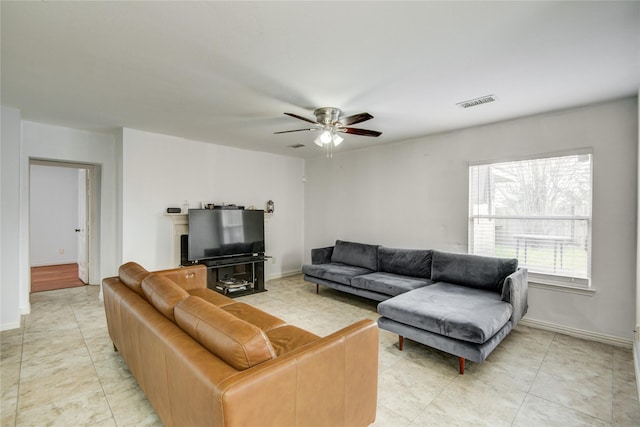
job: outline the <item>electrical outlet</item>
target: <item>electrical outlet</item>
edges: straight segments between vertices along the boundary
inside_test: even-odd
[[[63,250],[62,248],[58,250],[59,254],[62,255],[64,254],[64,248]]]

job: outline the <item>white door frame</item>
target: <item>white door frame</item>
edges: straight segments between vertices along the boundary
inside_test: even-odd
[[[98,285],[101,279],[95,275],[99,270],[98,266],[99,258],[95,252],[95,243],[99,241],[99,212],[97,204],[99,200],[100,165],[79,163],[42,159],[29,158],[29,166],[36,165],[82,169],[86,170],[86,219],[84,227],[80,224],[77,225],[84,228],[85,232],[85,249],[87,256],[87,260],[86,275],[88,280],[84,283]]]

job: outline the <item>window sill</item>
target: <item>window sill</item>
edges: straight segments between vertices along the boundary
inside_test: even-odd
[[[595,289],[591,288],[572,286],[555,282],[555,283],[548,281],[533,278],[530,278],[528,282],[529,287],[534,288],[554,291],[559,292],[569,293],[592,297],[596,293]]]

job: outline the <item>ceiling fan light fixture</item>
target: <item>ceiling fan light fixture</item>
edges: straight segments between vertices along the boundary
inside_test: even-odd
[[[314,110],[315,121],[297,114],[285,112],[285,115],[295,118],[314,125],[313,127],[275,132],[275,134],[279,134],[304,131],[318,131],[321,133],[312,141],[321,148],[327,148],[327,157],[332,157],[331,150],[341,144],[345,140],[337,132],[346,133],[362,136],[377,137],[381,135],[381,132],[365,129],[350,127],[351,125],[363,122],[372,119],[373,115],[366,113],[361,113],[345,117],[341,117],[341,109],[330,107],[324,107]]]
[[[320,140],[323,144],[327,144],[331,142],[332,140],[332,136],[330,130],[326,129],[320,134],[319,138]]]

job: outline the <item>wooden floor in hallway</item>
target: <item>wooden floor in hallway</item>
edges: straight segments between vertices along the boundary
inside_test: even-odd
[[[38,292],[76,287],[85,286],[85,283],[80,280],[78,276],[78,263],[46,266],[31,267],[31,293]]]

